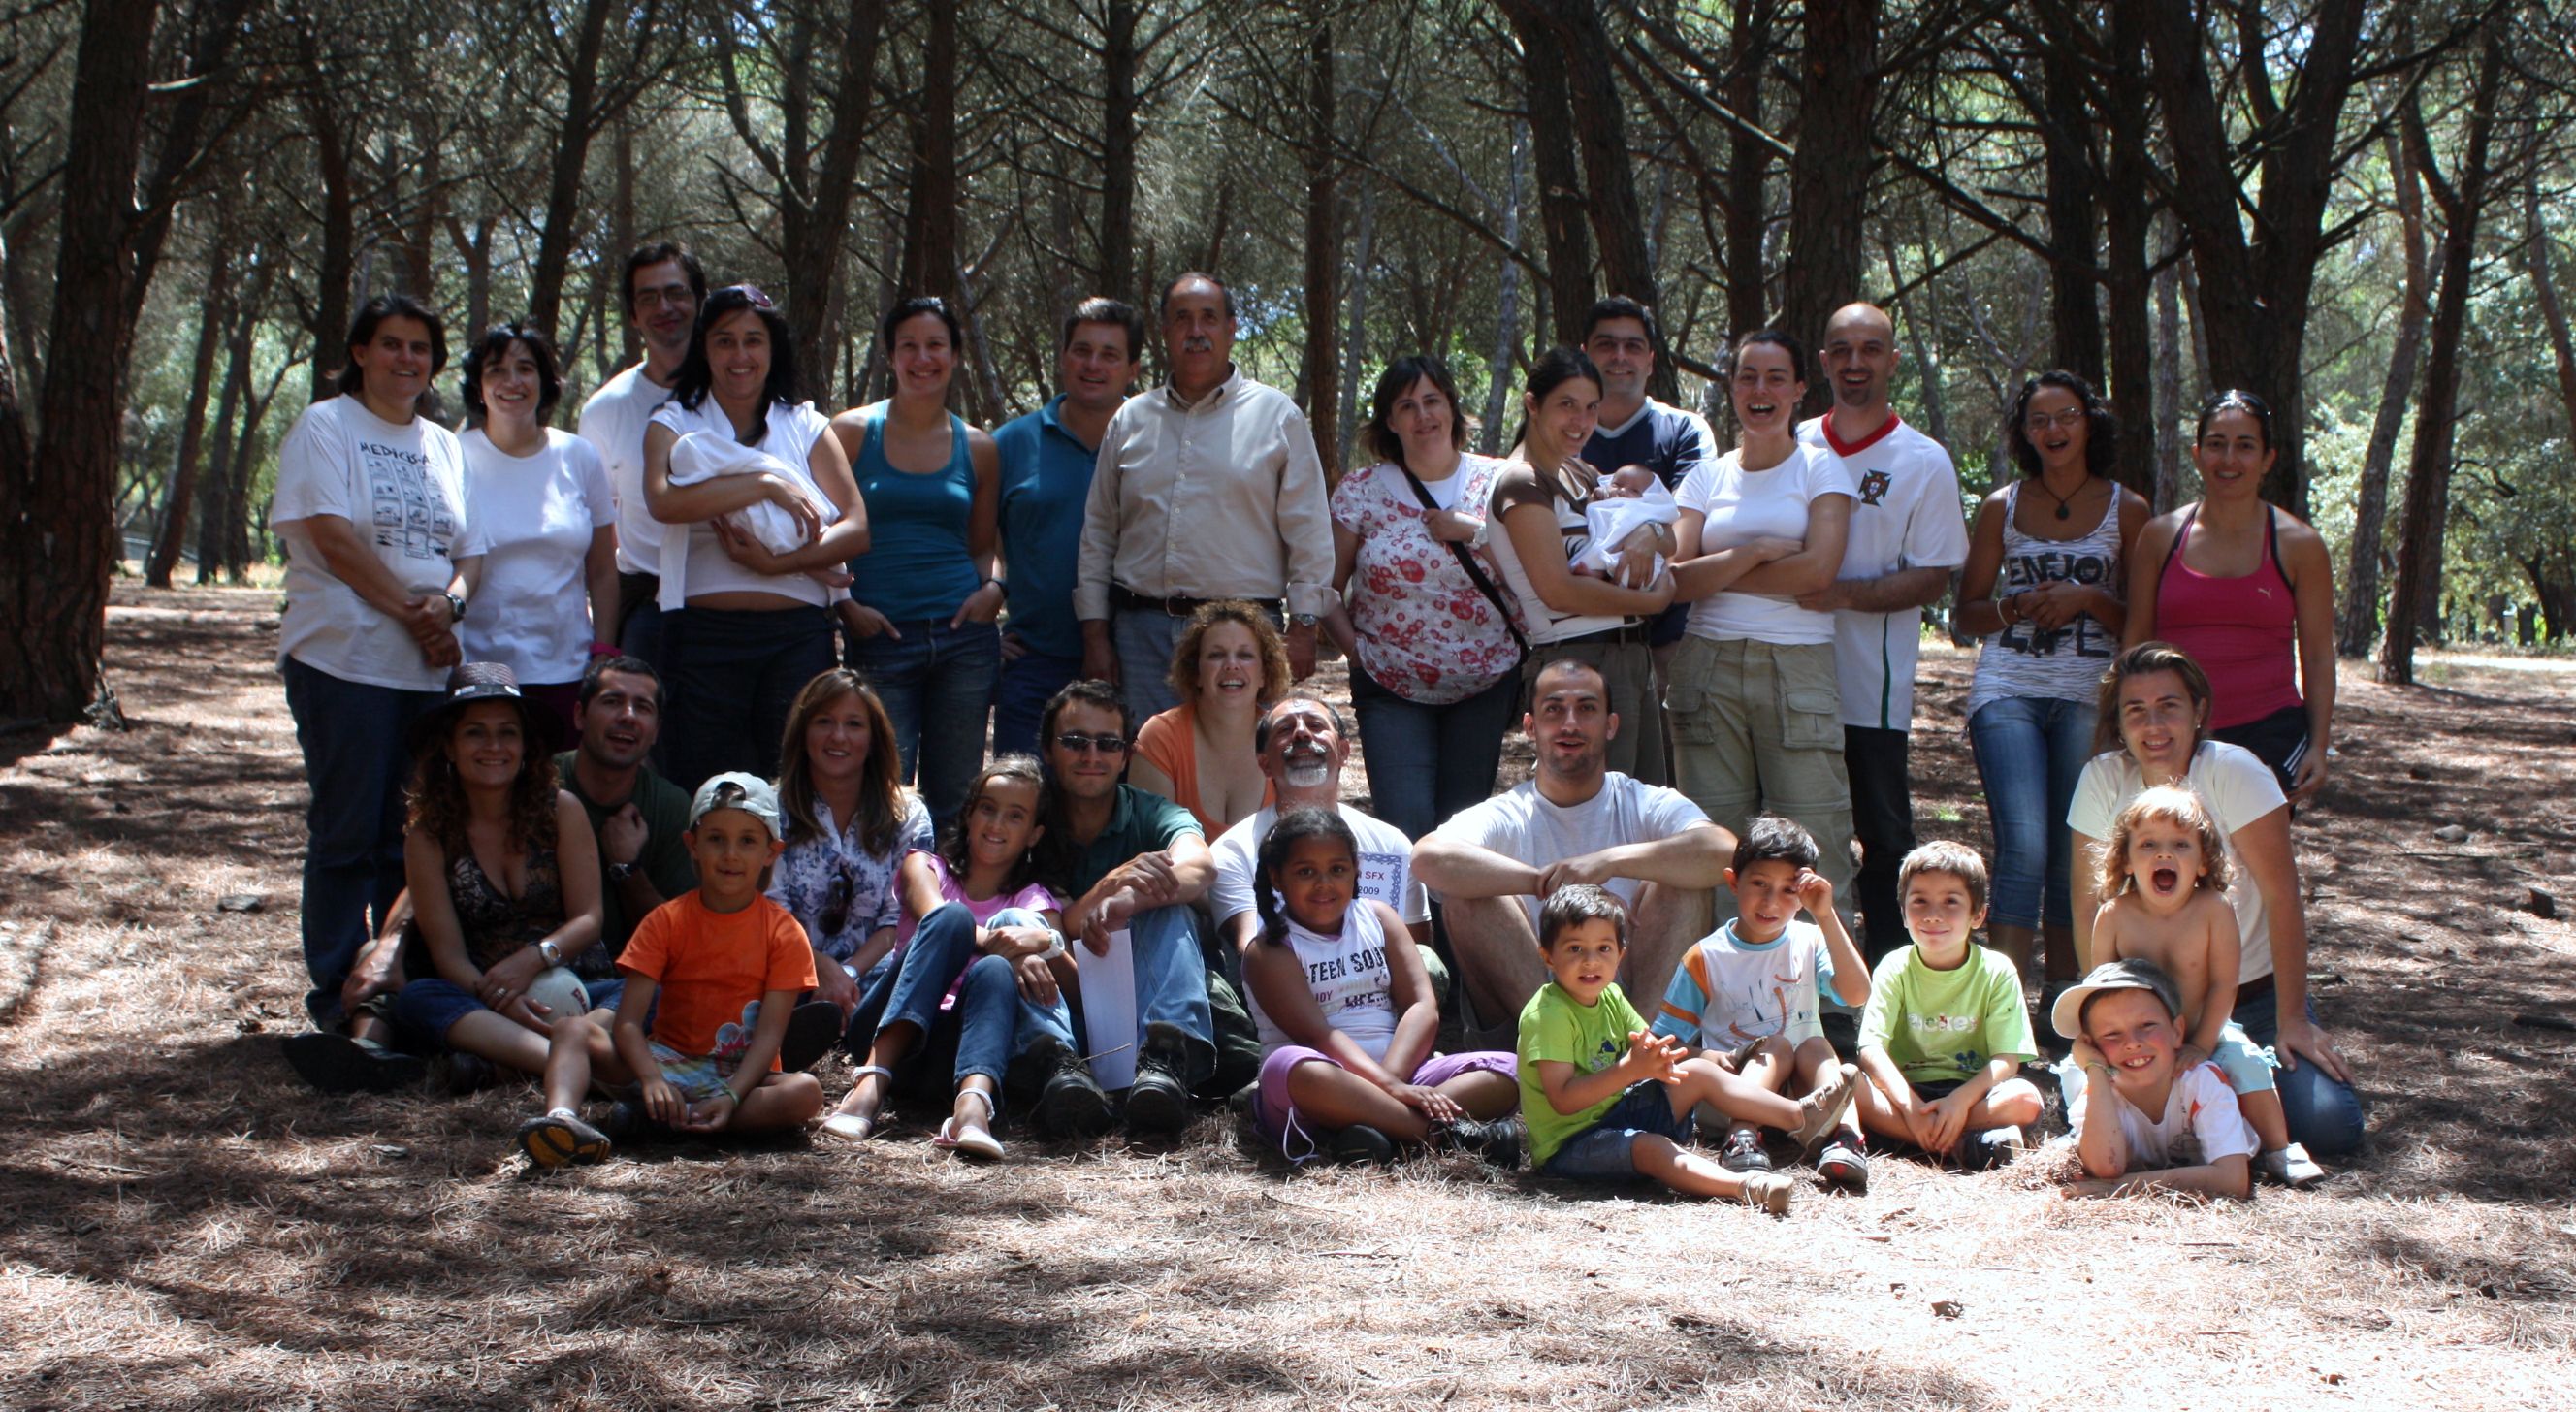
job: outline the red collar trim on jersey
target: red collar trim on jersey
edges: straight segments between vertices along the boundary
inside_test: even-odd
[[[1846,443],[1836,435],[1831,413],[1825,414],[1821,420],[1823,436],[1829,448],[1839,456],[1847,457],[1863,451],[1883,440],[1902,424],[1902,417],[1891,411],[1890,417],[1880,428],[1858,442]]]

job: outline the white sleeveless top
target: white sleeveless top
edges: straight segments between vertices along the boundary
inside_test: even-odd
[[[834,602],[836,592],[804,572],[771,577],[750,572],[724,552],[712,523],[665,525],[661,560],[661,604],[666,610],[681,607],[688,596],[726,591],[755,590],[793,598],[821,607]],[[810,470],[810,454],[816,440],[829,432],[829,421],[808,402],[791,406],[771,402],[760,448],[821,495]],[[672,399],[654,411],[649,421],[681,434],[702,433],[726,443],[736,442],[737,433],[711,393],[693,411]],[[836,514],[823,519],[827,527],[838,519]]]
[[[2087,613],[2056,630],[2044,630],[2024,619],[1983,638],[1965,711],[1970,716],[1987,704],[2000,699],[2054,699],[2089,704],[2096,700],[2101,674],[2119,649],[2119,637]],[[2009,486],[2003,512],[2003,558],[1993,596],[1996,601],[2044,582],[2070,580],[2087,585],[2109,585],[2116,593],[2120,587],[2120,497],[2115,493],[2094,529],[2071,542],[2040,539],[2021,532],[2014,523],[2022,481]]]
[[[1391,976],[1382,927],[1374,907],[1355,897],[1338,936],[1322,936],[1287,918],[1286,942],[1305,971],[1311,993],[1329,1024],[1353,1039],[1372,1060],[1382,1059],[1394,1036],[1397,1016],[1392,1003]],[[1246,985],[1246,997],[1265,1056],[1296,1042],[1283,1033],[1264,1012],[1255,989]],[[1273,944],[1256,938],[1255,947]]]
[[[1489,496],[1487,511],[1488,544],[1507,585],[1521,606],[1527,637],[1534,648],[1621,627],[1631,621],[1618,616],[1561,614],[1547,605],[1536,592],[1502,517],[1504,508],[1497,497]],[[1565,562],[1570,563],[1589,541],[1589,526],[1582,507],[1561,496],[1550,496],[1547,507],[1554,513],[1563,542]],[[1494,483],[1498,491],[1505,478],[1497,476]]]

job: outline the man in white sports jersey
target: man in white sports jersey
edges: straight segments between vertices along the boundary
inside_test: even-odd
[[[1875,305],[1854,302],[1833,314],[1822,342],[1822,365],[1834,392],[1832,410],[1798,428],[1801,441],[1830,448],[1849,465],[1856,489],[1846,550],[1836,583],[1800,600],[1803,607],[1836,612],[1836,660],[1855,832],[1864,853],[1855,881],[1865,953],[1871,964],[1908,943],[1895,881],[1900,862],[1913,846],[1908,750],[1922,609],[1940,600],[1969,546],[1952,459],[1938,443],[1902,421],[1889,404],[1890,381],[1899,359],[1890,317]]]

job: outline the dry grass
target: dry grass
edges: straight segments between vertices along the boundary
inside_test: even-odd
[[[2315,906],[2326,1018],[2361,1063],[2376,1135],[2367,1157],[2320,1190],[2229,1207],[2061,1201],[2029,1170],[1962,1177],[1885,1159],[1866,1198],[1805,1197],[1790,1219],[1425,1163],[1391,1173],[1301,1172],[1244,1154],[1219,1116],[1171,1150],[1016,1148],[1006,1166],[974,1170],[929,1154],[917,1126],[866,1149],[676,1147],[567,1176],[530,1177],[508,1153],[528,1090],[322,1103],[293,1083],[273,1044],[300,1022],[294,907],[303,785],[274,673],[272,593],[118,594],[110,666],[136,730],[0,739],[0,1098],[11,1114],[0,1156],[0,1286],[15,1334],[0,1346],[0,1406],[563,1406],[1296,1407],[1352,1405],[1910,1407],[2555,1406],[2576,1367],[2576,1119],[2564,1097],[2576,1035],[2513,1025],[2516,1013],[2576,1014],[2576,932],[2516,909],[2532,885],[2576,906],[2575,724],[2566,672],[2457,664],[2441,691],[2347,685],[2346,745],[2332,794],[2298,826]],[[1984,839],[1956,707],[1966,659],[1933,651],[1916,751],[1925,834]],[[256,913],[217,910],[241,892],[268,899]],[[2461,845],[2430,837],[2449,821],[2474,831]]]

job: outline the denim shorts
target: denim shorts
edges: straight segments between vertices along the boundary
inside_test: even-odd
[[[1690,1110],[1675,1115],[1667,1086],[1649,1079],[1631,1086],[1592,1126],[1564,1142],[1539,1170],[1545,1175],[1582,1180],[1611,1181],[1628,1180],[1638,1175],[1633,1159],[1633,1145],[1642,1136],[1658,1136],[1681,1144],[1692,1136],[1695,1120]]]
[[[463,1017],[489,1008],[471,991],[435,975],[411,981],[394,997],[392,1011],[396,1023],[424,1041],[444,1049],[446,1033]],[[624,983],[622,978],[584,979],[591,1010],[615,1009],[621,1000]]]

